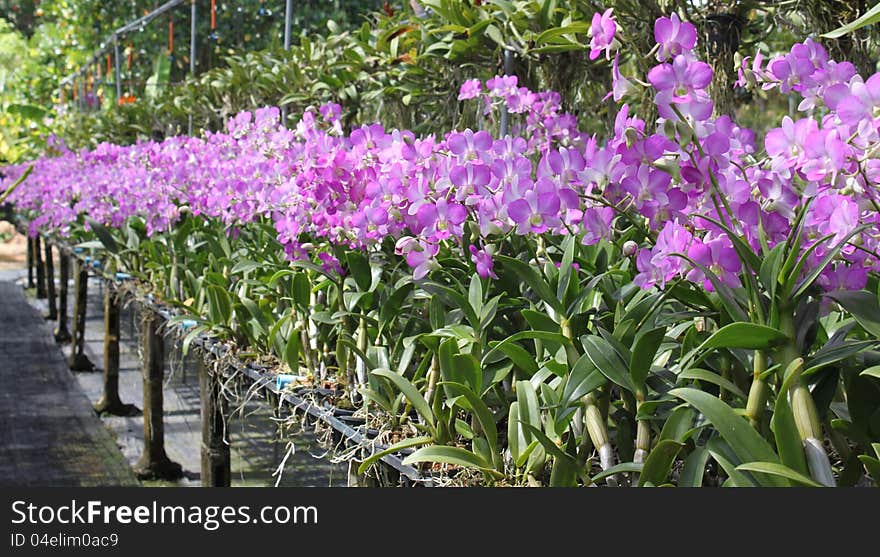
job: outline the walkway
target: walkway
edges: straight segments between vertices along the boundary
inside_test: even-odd
[[[139,484],[111,435],[92,410],[91,403],[69,371],[61,353],[52,340],[49,325],[27,301],[21,287],[11,282],[0,282],[0,404],[0,486],[133,486]]]

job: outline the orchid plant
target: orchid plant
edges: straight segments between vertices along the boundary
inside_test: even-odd
[[[282,125],[276,107],[238,114],[222,132],[76,152],[56,144],[56,154],[35,161],[32,175],[9,196],[33,231],[101,242],[117,263],[200,323],[189,335],[208,332],[235,342],[243,353],[269,353],[306,383],[342,390],[339,400],[378,426],[387,447],[363,458],[364,471],[385,453],[416,448],[405,461],[440,463],[461,483],[564,485],[853,485],[866,473],[877,482],[877,349],[880,321],[877,286],[880,209],[877,205],[880,81],[877,75],[863,79],[848,62],[836,62],[811,38],[765,63],[760,54],[742,64],[740,85],[800,95],[799,118],[787,117],[761,140],[727,116],[713,116],[712,69],[695,56],[695,26],[673,14],[655,22],[655,66],[641,77],[621,75],[617,24],[610,9],[591,20],[590,59],[614,61],[613,101],[618,111],[610,138],[584,134],[556,92],[532,92],[511,75],[465,82],[458,96],[483,126],[427,137],[370,123],[345,132],[337,103],[306,111],[291,130]],[[648,123],[622,100],[634,87],[650,88],[659,119]],[[498,137],[502,112],[510,123],[508,135]],[[26,170],[22,166],[6,169],[10,183]]]

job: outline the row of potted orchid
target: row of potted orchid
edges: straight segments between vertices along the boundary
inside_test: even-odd
[[[591,58],[614,59],[613,101],[622,102],[633,88],[651,87],[659,119],[648,123],[621,103],[611,137],[602,139],[579,132],[577,117],[564,112],[559,94],[522,88],[514,75],[464,82],[458,99],[470,104],[483,130],[454,130],[436,138],[369,124],[345,133],[337,104],[307,111],[291,130],[282,125],[276,108],[235,116],[224,132],[73,152],[56,142],[9,198],[31,224],[31,231],[73,238],[112,257],[111,270],[125,270],[197,322],[188,335],[218,335],[237,345],[242,355],[274,355],[279,370],[298,375],[298,384],[337,389],[337,401],[378,432],[385,451],[361,455],[364,471],[386,452],[407,451],[406,463],[420,463],[456,484],[700,486],[854,485],[880,479],[878,245],[880,208],[877,204],[880,77],[862,78],[850,63],[831,61],[821,45],[809,39],[765,64],[758,54],[741,68],[740,84],[801,96],[798,118],[787,117],[761,140],[727,116],[713,117],[710,67],[695,57],[696,30],[673,14],[655,22],[656,64],[642,80],[617,69],[617,24],[610,10],[593,17]],[[7,168],[10,184],[25,168]]]

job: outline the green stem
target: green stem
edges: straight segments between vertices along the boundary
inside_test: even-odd
[[[651,433],[650,422],[645,419],[637,419],[637,429],[634,455],[632,460],[637,463],[644,463],[650,451],[651,445]],[[637,417],[642,405],[645,401],[645,394],[640,389],[635,393],[636,401],[636,413]]]
[[[595,393],[589,393],[581,399],[584,406],[584,418],[587,432],[594,446],[598,449],[602,469],[606,470],[614,465],[614,459],[613,450],[610,443],[605,420],[599,407]],[[568,362],[571,369],[581,357],[572,342],[568,342],[566,348]],[[573,335],[569,320],[563,317],[560,324],[563,336],[572,341]],[[617,486],[617,478],[612,476],[607,479],[609,485]]]
[[[746,413],[752,426],[758,429],[765,409],[769,393],[768,387],[765,380],[760,377],[767,370],[767,357],[764,351],[759,350],[754,353],[753,378],[749,393],[746,409]]]
[[[836,485],[828,456],[821,441],[824,437],[814,400],[805,381],[799,377],[790,394],[792,409],[796,425],[801,437],[809,470],[812,478],[823,485],[832,486]],[[786,369],[800,357],[795,341],[795,331],[793,313],[789,308],[782,308],[780,319],[780,330],[787,334],[788,340],[779,353],[781,368]]]

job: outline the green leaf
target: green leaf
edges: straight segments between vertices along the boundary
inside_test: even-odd
[[[487,36],[488,36],[498,45],[503,47],[505,42],[502,34],[499,28],[495,25],[489,25],[485,31]]]
[[[86,218],[87,222],[92,230],[106,249],[113,254],[117,254],[121,251],[119,245],[107,227],[96,221],[90,218]]]
[[[208,285],[206,288],[208,299],[208,308],[209,318],[213,325],[219,325],[228,326],[231,320],[232,312],[231,302],[229,294],[225,288],[215,285]]]
[[[568,34],[585,34],[589,29],[589,24],[585,21],[580,21],[565,26],[548,29],[536,36],[534,40],[536,44],[543,44],[556,41],[561,37]]]
[[[301,349],[301,343],[300,330],[297,328],[290,330],[285,349],[285,355],[284,359],[292,373],[297,373],[299,369],[299,364],[298,360]]]
[[[864,466],[867,472],[872,478],[876,486],[880,486],[880,460],[879,460],[868,455],[858,455],[858,459]]]
[[[788,338],[782,331],[762,325],[745,322],[734,322],[723,327],[717,331],[692,352],[698,356],[683,367],[686,369],[700,362],[708,356],[712,350],[720,348],[737,348],[759,350],[765,350],[776,346],[784,342]]]
[[[650,452],[644,464],[639,479],[638,485],[641,487],[647,482],[658,485],[664,482],[669,474],[676,457],[684,444],[680,442],[670,439],[664,439],[657,444]]]
[[[758,271],[761,265],[761,261],[759,257],[752,249],[747,242],[745,238],[735,233],[726,223],[716,219],[707,215],[701,215],[700,218],[714,224],[723,230],[728,238],[731,242],[740,260],[749,268],[753,271]]]
[[[832,344],[830,342],[814,353],[810,359],[805,365],[807,369],[803,372],[804,376],[808,376],[830,365],[834,364],[851,357],[876,345],[876,341],[857,341],[855,342],[847,342],[840,344]]]
[[[685,460],[678,482],[678,487],[701,487],[703,482],[707,462],[710,455],[709,451],[704,447],[698,447],[691,452]]]
[[[728,476],[728,480],[724,484],[725,487],[757,487],[757,484],[746,474],[736,468],[737,464],[730,460],[736,455],[730,454],[730,449],[728,445],[724,443],[722,439],[716,437],[709,440],[706,447],[711,456],[722,468]]]
[[[530,309],[524,309],[520,312],[533,330],[547,331],[554,333],[561,333],[561,328],[559,324],[544,313]],[[562,344],[545,339],[545,344],[547,349],[552,355],[558,350]]]
[[[538,365],[533,355],[524,348],[514,341],[507,343],[499,343],[499,349],[518,367],[528,376],[534,375],[538,370]]]
[[[403,464],[407,465],[422,462],[434,462],[450,464],[466,467],[476,468],[495,477],[503,477],[503,475],[491,468],[491,466],[486,460],[474,453],[463,448],[450,446],[433,445],[421,448],[403,460]]]
[[[721,281],[715,273],[706,267],[685,255],[679,254],[672,254],[682,258],[701,271],[712,284],[724,308],[733,320],[741,322],[745,322],[749,320],[747,313],[743,310],[743,306],[736,294],[732,289]]]
[[[569,374],[560,402],[561,411],[556,416],[556,424],[560,426],[568,416],[575,411],[575,407],[583,396],[606,384],[607,380],[603,374],[598,370],[586,354],[581,356]]]
[[[303,272],[299,272],[294,274],[292,282],[292,296],[296,305],[302,309],[309,308],[311,300],[311,284],[307,273]]]
[[[437,296],[447,305],[451,307],[458,307],[464,312],[465,316],[472,327],[479,327],[480,320],[477,314],[465,298],[460,294],[451,288],[435,283],[424,283],[420,285],[422,289]]]
[[[863,291],[838,291],[826,293],[825,296],[835,301],[843,307],[846,311],[850,313],[863,328],[875,337],[880,338],[880,303],[878,303],[878,296],[874,293],[862,290]]]
[[[45,108],[34,104],[16,103],[11,103],[5,106],[5,112],[17,115],[25,119],[42,124],[42,120],[47,116],[49,111]]]
[[[489,445],[491,452],[491,458],[496,469],[503,470],[503,464],[498,446],[498,441],[497,426],[493,415],[490,410],[477,394],[463,384],[452,382],[443,382],[455,396],[463,397],[468,403],[472,411],[479,421],[484,435]]]
[[[357,251],[351,251],[346,254],[346,259],[350,270],[360,291],[365,292],[369,291],[372,283],[372,276],[368,257],[364,253]]]
[[[528,443],[525,438],[518,415],[518,403],[513,401],[510,405],[508,415],[508,435],[507,444],[514,462],[517,467],[521,467],[525,462],[525,458],[527,457],[526,450]]]
[[[810,487],[823,487],[822,485],[814,481],[810,478],[781,464],[774,462],[749,462],[737,466],[737,470],[743,470],[753,472],[758,472],[787,479],[799,484]]]
[[[762,284],[768,290],[771,301],[774,298],[776,290],[779,284],[779,276],[783,261],[786,245],[784,242],[779,242],[767,255],[761,263],[759,275]]]
[[[169,82],[171,70],[171,63],[170,56],[163,52],[156,55],[153,65],[153,74],[146,80],[144,96],[149,99],[154,100],[158,98]]]
[[[542,424],[541,415],[536,392],[530,381],[518,381],[516,384],[516,394],[519,407],[518,411],[518,415],[521,422],[532,426],[536,428],[540,428]],[[525,441],[530,442],[531,438],[527,435]]]
[[[413,407],[429,425],[433,431],[434,425],[434,415],[430,407],[416,387],[407,379],[401,375],[393,371],[386,369],[377,369],[370,372],[374,375],[388,379],[401,391]]]
[[[764,350],[772,348],[785,341],[787,337],[781,330],[753,323],[741,322],[736,322],[726,325],[717,331],[699,347],[699,351],[721,348],[739,348],[757,350]]]
[[[651,366],[658,350],[663,341],[666,331],[666,327],[660,327],[650,330],[638,333],[633,346],[630,362],[630,371],[633,383],[638,387],[642,387],[650,371]]]
[[[790,468],[805,475],[808,471],[806,463],[804,449],[789,400],[789,390],[799,380],[802,370],[803,362],[799,357],[785,371],[783,380],[778,390],[773,415],[771,419],[771,427],[773,431],[780,462]]]
[[[864,370],[859,374],[862,376],[868,376],[880,379],[880,365],[874,366],[868,368]]]
[[[33,166],[31,163],[27,168],[14,183],[7,188],[0,196],[0,205],[16,190],[19,185],[23,183],[32,172],[33,170]]]
[[[641,472],[643,468],[643,464],[630,462],[621,463],[604,470],[591,478],[591,483],[595,483],[602,479],[621,473],[626,473]]]
[[[482,382],[482,371],[479,367],[479,363],[473,355],[465,353],[466,354],[453,354],[452,363],[455,372],[449,379],[465,385],[474,392],[478,393],[482,392],[483,387]]]
[[[708,393],[690,388],[678,388],[670,391],[671,395],[681,398],[701,412],[730,446],[734,452],[742,461],[749,462],[761,461],[772,462],[778,462],[778,458],[769,444],[746,420],[735,412],[724,402]]]
[[[631,392],[635,392],[636,388],[626,368],[626,365],[617,352],[604,338],[593,335],[586,335],[580,338],[586,353],[590,360],[597,369],[610,380],[615,383]]]
[[[246,274],[261,267],[263,265],[257,262],[246,259],[243,259],[236,263],[230,271],[230,275]]]
[[[830,249],[819,264],[813,267],[811,271],[797,284],[791,297],[792,300],[796,300],[801,297],[804,293],[828,266],[831,262],[853,237],[868,229],[872,225],[863,225],[858,227],[841,240],[840,242]]]
[[[478,275],[472,275],[468,293],[468,301],[470,306],[477,315],[481,314],[483,302],[483,294],[481,281]]]
[[[391,454],[395,453],[403,449],[410,448],[426,444],[432,442],[433,438],[429,436],[421,436],[401,440],[381,451],[374,453],[362,462],[358,468],[358,474],[362,474],[373,464],[385,456]]]
[[[520,260],[501,255],[496,255],[495,259],[511,272],[515,274],[518,278],[526,282],[541,299],[560,314],[564,314],[564,308],[562,303],[554,294],[550,287],[532,266]]]
[[[491,361],[491,357],[495,356],[498,352],[503,351],[503,345],[518,342],[516,341],[527,339],[536,339],[548,341],[554,341],[561,344],[566,344],[571,342],[560,333],[555,333],[544,331],[521,331],[510,336],[496,344],[488,351],[484,355],[482,359],[483,365]]]
[[[521,424],[526,431],[538,441],[545,450],[557,459],[568,461],[572,463],[576,462],[573,456],[565,452],[548,437],[546,435],[542,430],[535,426],[521,421]]]
[[[671,412],[663,425],[659,438],[659,440],[672,440],[680,442],[684,442],[690,431],[691,433],[695,414],[694,410],[685,405],[682,405]]]
[[[691,368],[682,372],[677,376],[681,379],[687,379],[703,381],[717,385],[743,399],[747,396],[733,383],[729,380],[711,371],[699,368]]]
[[[823,38],[836,39],[861,28],[870,25],[880,22],[880,3],[879,3],[855,20],[844,25],[834,30],[821,35]]]
[[[568,236],[564,242],[565,250],[560,265],[557,289],[557,299],[564,301],[566,296],[574,269],[573,264],[575,254],[576,240],[575,236]]]

